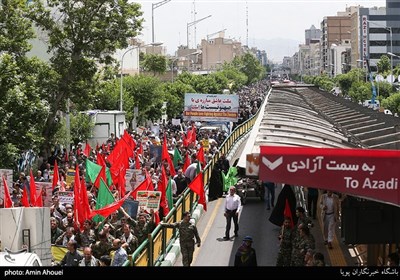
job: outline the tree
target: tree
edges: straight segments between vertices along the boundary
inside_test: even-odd
[[[55,133],[55,117],[59,111],[66,112],[66,101],[68,97],[77,106],[77,110],[87,109],[84,104],[92,103],[97,83],[95,76],[98,64],[106,65],[115,63],[112,55],[117,48],[124,48],[128,46],[128,39],[136,36],[141,28],[142,23],[140,5],[136,3],[130,3],[126,0],[117,1],[109,0],[89,0],[85,1],[47,0],[47,8],[43,5],[41,0],[32,0],[29,5],[30,9],[29,17],[33,20],[36,26],[46,32],[48,39],[48,50],[52,55],[50,62],[52,68],[57,75],[54,91],[47,97],[50,109],[49,113],[45,121],[45,125],[42,134],[46,140],[43,144],[42,149],[44,156],[48,156]]]
[[[163,94],[163,98],[167,103],[167,112],[168,118],[174,118],[182,113],[184,105],[184,97],[185,93],[194,93],[195,91],[191,85],[184,83],[180,81],[176,81],[173,83],[162,83],[161,87]]]
[[[390,110],[393,114],[396,113],[400,115],[400,92],[393,94],[387,98],[382,101],[382,106],[385,108]]]
[[[265,68],[263,68],[255,56],[250,53],[245,53],[244,55],[239,57],[235,57],[233,61],[232,62],[233,65],[247,76],[247,84],[250,84],[255,82],[262,78],[265,74]]]
[[[44,63],[34,58],[30,59],[25,56],[26,52],[30,50],[31,46],[28,42],[34,35],[30,22],[26,16],[28,9],[25,1],[21,0],[11,0],[7,1],[3,1],[0,7],[0,20],[1,24],[0,33],[0,91],[1,95],[0,118],[0,165],[4,168],[13,168],[20,155],[23,151],[32,149],[36,154],[44,140],[41,136],[41,132],[45,125],[45,120],[49,111],[49,105],[46,99],[47,93],[46,89],[50,88],[53,81],[54,75],[49,67]]]
[[[146,120],[152,120],[157,119],[161,117],[161,109],[163,101],[162,96],[162,92],[160,86],[160,81],[156,78],[151,76],[141,75],[134,76],[125,77],[124,82],[124,106],[126,113],[126,118],[127,122],[131,122],[133,119],[134,106],[139,108],[138,122],[142,122]]]
[[[146,54],[143,56],[143,60],[141,60],[141,64],[142,68],[146,71],[153,72],[154,77],[157,73],[160,74],[164,73],[166,70],[167,64],[167,60],[165,56],[157,54]]]
[[[390,60],[388,56],[386,55],[382,55],[380,59],[377,63],[377,66],[379,70],[379,73],[385,73],[385,72],[389,73],[391,68]]]

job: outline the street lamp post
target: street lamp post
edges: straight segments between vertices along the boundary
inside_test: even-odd
[[[395,78],[393,76],[393,57],[395,57],[400,58],[400,56],[397,55],[391,52],[386,53],[391,56],[391,84],[393,79],[393,82]]]
[[[374,24],[379,27],[381,27],[389,31],[390,35],[390,53],[388,51],[387,54],[389,54],[393,54],[393,40],[392,31],[392,27],[390,27],[378,24],[369,20],[366,21],[373,24]],[[390,73],[392,79],[393,77],[393,56],[391,55],[391,71]],[[392,80],[391,83],[393,83]]]
[[[193,55],[197,55],[203,53],[199,50],[197,51],[196,51],[192,53],[187,54],[182,56],[180,56],[172,60],[172,79],[171,79],[173,83],[174,79],[173,66],[175,61],[178,61],[180,57],[187,57]]]
[[[139,49],[141,47],[154,46],[158,46],[164,44],[159,42],[155,43],[154,42],[152,43],[141,46],[140,45],[129,48],[122,54],[121,60],[121,64],[120,83],[120,111],[123,111],[123,66],[124,56],[129,52],[135,49]],[[138,64],[138,68],[140,72],[140,68]],[[138,59],[138,63],[139,65],[139,61]]]
[[[189,27],[190,27],[198,23],[199,22],[204,20],[212,16],[213,15],[209,15],[205,17],[195,21],[188,23],[187,24],[187,47],[189,50]]]
[[[155,40],[154,29],[154,10],[159,7],[165,4],[166,4],[172,0],[166,0],[156,3],[152,3],[152,42],[153,44]]]

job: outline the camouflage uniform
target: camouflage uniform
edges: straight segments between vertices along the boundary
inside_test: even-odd
[[[128,237],[126,237],[124,233],[121,237],[121,242],[123,243],[127,243],[128,245],[128,247],[124,248],[127,252],[128,255],[133,253],[138,247],[138,241],[137,237],[130,233]]]
[[[82,232],[77,234],[75,239],[81,247],[87,247],[94,243],[96,239],[95,233],[93,229],[89,229],[91,230],[86,230]]]
[[[147,239],[148,235],[149,234],[154,230],[155,226],[155,225],[152,218],[150,220],[144,223],[139,222],[134,220],[133,221],[131,224],[133,225],[133,231],[138,240],[138,244],[140,245],[143,241]]]
[[[95,243],[97,244],[92,245],[92,253],[95,258],[100,259],[101,256],[105,255],[109,255],[110,252],[112,248],[111,244],[108,242],[99,241]]]
[[[182,220],[182,221],[170,224],[162,224],[163,226],[171,228],[178,228],[180,237],[180,245],[181,249],[183,266],[190,266],[193,256],[195,243],[194,238],[196,239],[196,244],[201,242],[196,226],[189,222],[186,222]]]
[[[301,237],[299,234],[298,237],[296,241],[293,245],[291,259],[291,266],[304,266],[304,261],[305,255],[308,249],[315,249],[315,245],[311,240],[309,236],[305,236]]]
[[[293,233],[292,229],[288,228],[284,228],[283,231],[280,243],[280,249],[278,255],[277,262],[276,266],[290,266],[291,262],[292,246],[292,239]]]

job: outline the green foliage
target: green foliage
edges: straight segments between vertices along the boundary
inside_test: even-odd
[[[391,67],[391,63],[389,57],[386,55],[382,55],[379,61],[377,62],[378,72],[379,73],[389,74]]]
[[[372,97],[372,87],[370,83],[360,82],[355,82],[350,89],[348,95],[353,99],[351,100],[359,101],[363,102],[364,100],[371,99]]]
[[[79,142],[83,142],[90,138],[92,134],[92,131],[95,125],[90,116],[84,113],[78,113],[76,114],[71,114],[71,118],[70,122],[71,126],[71,139],[73,143],[73,144],[77,145]]]
[[[161,87],[163,98],[167,103],[167,112],[168,118],[174,118],[182,113],[184,105],[184,97],[185,93],[192,93],[196,91],[188,84],[183,83],[180,81],[176,81],[173,83],[162,83]]]
[[[26,17],[28,10],[26,3],[26,0],[8,0],[6,1],[2,1],[0,5],[0,53],[4,51],[14,55],[14,56],[19,57],[23,56],[31,49],[31,45],[29,44],[28,40],[34,38],[34,33],[32,27],[32,23]]]
[[[30,148],[37,152],[44,140],[40,133],[43,129],[45,125],[44,121],[48,115],[49,109],[48,103],[42,96],[46,94],[42,91],[41,82],[45,87],[45,77],[50,78],[49,72],[45,65],[34,59],[19,58],[17,62],[13,56],[4,53],[0,58],[0,78],[1,76],[0,90],[2,97],[2,104],[0,108],[0,146],[5,146],[0,148],[6,154],[0,154],[0,165],[6,163],[8,167],[10,162],[7,157]],[[8,152],[7,153],[7,149],[12,149]]]
[[[263,68],[255,56],[250,53],[247,53],[242,56],[238,57],[235,57],[233,61],[232,60],[232,65],[238,69],[242,72],[247,76],[247,84],[250,84],[259,80],[263,77],[265,76],[265,68]]]
[[[378,96],[379,94],[380,99],[386,98],[390,96],[395,90],[391,84],[385,81],[386,82],[377,82],[375,83],[376,87]]]
[[[400,114],[400,92],[396,92],[398,93],[393,94],[387,98],[383,100],[382,101],[381,105],[385,108],[390,110],[393,114],[396,113]]]
[[[51,65],[57,79],[48,99],[50,110],[45,121],[45,127],[43,131],[43,136],[46,140],[43,144],[42,149],[47,152],[47,156],[54,138],[56,130],[55,115],[60,111],[66,112],[66,100],[70,98],[75,107],[71,109],[78,111],[92,107],[95,102],[95,92],[99,84],[96,76],[98,63],[108,65],[115,62],[111,55],[119,48],[124,48],[128,46],[128,39],[136,36],[141,28],[142,23],[140,5],[136,3],[129,3],[125,1],[101,0],[103,1],[91,0],[77,2],[64,0],[46,0],[47,8],[41,0],[32,0],[29,6],[29,17],[37,27],[43,30],[48,35],[48,50],[52,56],[50,60]]]
[[[153,72],[154,77],[157,73],[160,74],[164,73],[166,70],[167,64],[167,60],[165,56],[157,54],[145,54],[143,58],[143,60],[141,60],[141,66],[145,72],[146,71]]]
[[[225,76],[228,80],[228,89],[232,91],[236,91],[240,88],[247,83],[247,76],[238,69],[234,67],[230,64],[226,63],[222,66],[222,70],[217,72],[218,73]]]
[[[93,109],[108,110],[119,110],[120,94],[120,82],[119,78],[114,80],[103,81],[101,84],[100,82],[97,92],[95,93]]]
[[[354,81],[351,74],[341,74],[343,75],[338,75],[336,78],[337,83],[338,83],[340,88],[343,95],[347,95]]]
[[[129,76],[124,78],[124,92],[123,96],[124,104],[124,111],[126,111],[126,121],[130,123],[133,119],[134,106],[139,108],[138,122],[142,122],[148,119],[153,120],[157,119],[161,117],[161,109],[163,101],[162,98],[163,95],[160,86],[160,82],[157,78],[149,76],[141,75],[134,76]]]

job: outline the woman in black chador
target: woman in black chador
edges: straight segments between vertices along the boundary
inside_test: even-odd
[[[297,223],[297,218],[295,214],[296,206],[296,198],[291,186],[287,184],[285,184],[277,199],[275,206],[273,209],[269,219],[270,222],[280,227],[283,223],[284,219],[284,212],[286,199],[287,199],[289,204],[292,216],[293,223],[296,225]]]
[[[222,178],[220,161],[217,161],[215,164],[211,174],[209,186],[209,192],[208,196],[210,201],[217,199],[222,196],[223,192],[223,183]]]

